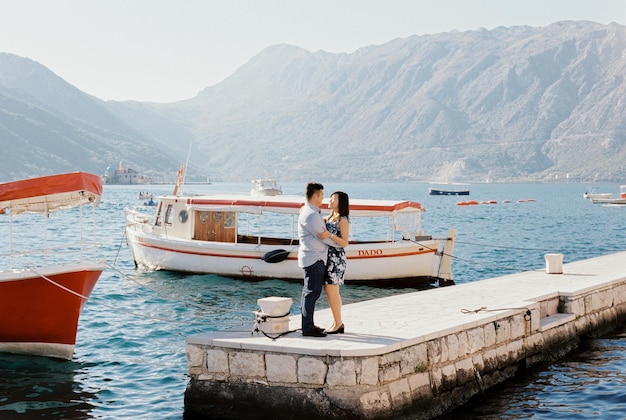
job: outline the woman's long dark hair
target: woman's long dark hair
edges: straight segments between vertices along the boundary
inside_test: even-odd
[[[349,196],[344,192],[340,191],[336,191],[331,194],[332,195],[337,195],[338,201],[338,211],[339,215],[343,217],[344,216],[348,217],[349,215]]]

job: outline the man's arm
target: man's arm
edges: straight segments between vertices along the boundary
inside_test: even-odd
[[[339,247],[336,242],[329,238],[323,239],[319,238],[318,234],[326,231],[326,226],[324,221],[320,214],[313,213],[309,215],[306,221],[306,229],[318,240],[329,246]]]

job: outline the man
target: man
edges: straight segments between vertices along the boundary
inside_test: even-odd
[[[314,325],[314,315],[315,305],[323,289],[328,247],[335,244],[331,239],[319,239],[318,234],[326,230],[324,221],[321,215],[320,206],[324,198],[323,185],[318,183],[308,183],[306,189],[306,196],[307,202],[302,208],[299,215],[298,224],[299,246],[298,263],[304,270],[304,282],[301,302],[302,324],[302,336],[321,337],[327,336],[322,329]]]

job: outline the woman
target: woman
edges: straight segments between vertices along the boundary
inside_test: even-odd
[[[331,194],[329,204],[331,212],[325,219],[327,231],[319,235],[321,239],[331,238],[339,247],[329,247],[324,289],[333,315],[334,321],[333,325],[329,328],[325,330],[325,334],[333,334],[344,333],[345,328],[342,319],[341,313],[342,301],[339,289],[340,285],[344,284],[344,274],[346,267],[346,260],[345,249],[348,245],[349,231],[349,198],[347,194],[340,191],[336,191]]]

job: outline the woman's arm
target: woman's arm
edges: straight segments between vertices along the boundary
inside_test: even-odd
[[[341,237],[333,234],[330,238],[339,246],[345,248],[348,246],[349,242],[348,240],[349,236],[349,222],[346,217],[342,217],[338,223],[337,227],[341,233]]]

